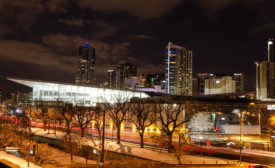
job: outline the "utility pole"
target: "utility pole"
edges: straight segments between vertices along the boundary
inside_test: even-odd
[[[243,112],[241,109],[240,115],[241,119],[240,117],[240,166],[242,163],[242,133],[243,119]]]

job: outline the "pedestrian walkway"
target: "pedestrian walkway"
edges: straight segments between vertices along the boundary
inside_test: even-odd
[[[41,168],[41,167],[34,164],[30,162],[30,163],[29,167],[28,166],[28,162],[25,160],[19,157],[15,156],[11,154],[8,154],[4,151],[0,151],[0,160],[6,160],[16,165],[20,168],[37,168]]]

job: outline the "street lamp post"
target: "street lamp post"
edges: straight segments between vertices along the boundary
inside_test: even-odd
[[[202,156],[202,151],[201,140],[204,138],[201,136],[199,136],[199,141],[200,139],[199,143],[200,141],[200,156]]]

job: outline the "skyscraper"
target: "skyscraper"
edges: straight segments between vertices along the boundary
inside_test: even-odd
[[[256,98],[259,100],[265,100],[275,98],[275,67],[274,62],[266,61],[262,61],[260,62],[256,62]]]
[[[119,82],[119,72],[115,70],[108,70],[107,73],[107,79],[108,87],[113,88],[117,88],[117,86]]]
[[[244,93],[244,73],[234,73],[233,76],[233,80],[237,81],[236,82],[236,92],[237,94],[242,93]]]
[[[275,55],[274,49],[275,51],[274,44],[274,39],[272,38],[271,37],[268,41],[268,57],[267,61],[265,61],[255,62],[256,66],[256,99],[260,100],[264,100],[273,99],[275,98]]]
[[[121,64],[119,68],[118,66],[118,70],[120,73],[120,77],[119,88],[124,88],[125,86],[125,79],[131,76],[137,76],[137,69],[136,65],[129,63],[123,63],[125,64]]]
[[[95,84],[95,49],[91,47],[90,46],[87,41],[84,45],[79,47],[77,58],[77,63],[75,79],[75,83],[79,85],[83,85],[94,86]]]
[[[165,49],[166,61],[166,90],[168,94],[180,95],[187,96],[192,96],[192,51],[185,48],[181,46],[176,45],[169,42]]]
[[[275,51],[274,42],[274,38],[270,38],[268,41],[268,61],[273,62],[275,62]]]

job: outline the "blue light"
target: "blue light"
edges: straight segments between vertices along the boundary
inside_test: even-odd
[[[83,47],[88,47],[90,45],[87,43],[83,45],[85,46]]]
[[[178,49],[170,49],[170,53],[173,54],[178,54]],[[164,50],[164,54],[167,55],[168,55],[168,50]]]

